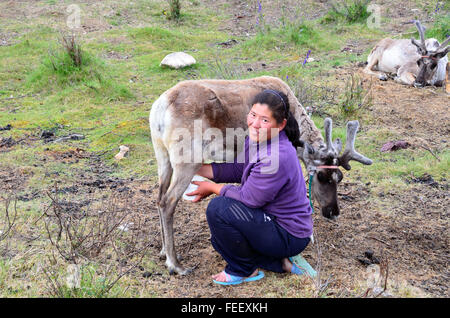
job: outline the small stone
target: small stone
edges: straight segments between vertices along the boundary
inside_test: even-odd
[[[169,54],[161,61],[160,66],[167,66],[171,68],[177,69],[186,67],[195,64],[196,62],[195,58],[183,52],[176,52]]]
[[[123,145],[122,144],[119,148],[120,152],[117,154],[116,154],[114,158],[117,160],[119,160],[123,159],[126,154],[129,150],[129,148]]]

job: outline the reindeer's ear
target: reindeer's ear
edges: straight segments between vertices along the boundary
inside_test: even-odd
[[[447,46],[444,50],[433,54],[432,55],[430,54],[431,56],[437,59],[441,59],[441,58],[445,57],[450,50],[450,46]]]
[[[313,147],[306,142],[301,140],[299,140],[299,142],[300,146],[297,146],[297,155],[305,162],[309,160],[313,157],[314,153],[315,152]]]
[[[305,142],[304,144],[305,146],[305,150],[309,153],[307,154],[313,155],[315,153],[315,149],[309,144]]]

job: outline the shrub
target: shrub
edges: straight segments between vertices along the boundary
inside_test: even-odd
[[[363,83],[360,77],[357,75],[352,74],[351,77],[347,79],[344,93],[341,96],[341,101],[339,105],[341,113],[346,117],[356,114],[361,109],[369,107],[372,103],[373,98],[372,95],[372,81],[367,89],[363,87]]]
[[[169,6],[169,13],[167,16],[168,19],[173,20],[179,20],[181,16],[181,0],[168,0]]]
[[[354,24],[352,23],[361,23],[366,21],[370,14],[367,10],[368,3],[372,0],[341,0],[340,2],[336,3],[331,2],[332,9],[322,18],[322,23],[329,23],[336,22],[343,19],[346,23]]]

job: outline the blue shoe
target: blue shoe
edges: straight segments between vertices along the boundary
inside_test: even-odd
[[[226,277],[226,282],[222,282],[214,280],[212,281],[215,283],[222,285],[235,285],[240,284],[244,282],[248,282],[255,281],[262,279],[264,277],[264,273],[262,271],[258,271],[258,275],[251,277],[244,278],[246,277],[241,277],[228,274],[224,271],[223,272]]]
[[[308,274],[310,277],[314,278],[317,274],[317,273],[305,259],[299,254],[297,255],[289,258],[292,264],[291,273],[299,275]]]

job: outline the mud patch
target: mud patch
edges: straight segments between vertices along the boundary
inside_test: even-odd
[[[66,163],[78,163],[79,159],[84,159],[89,158],[89,156],[86,152],[86,151],[80,148],[71,149],[67,150],[59,151],[51,150],[47,149],[44,153],[44,155],[48,157],[52,160],[55,160]]]

